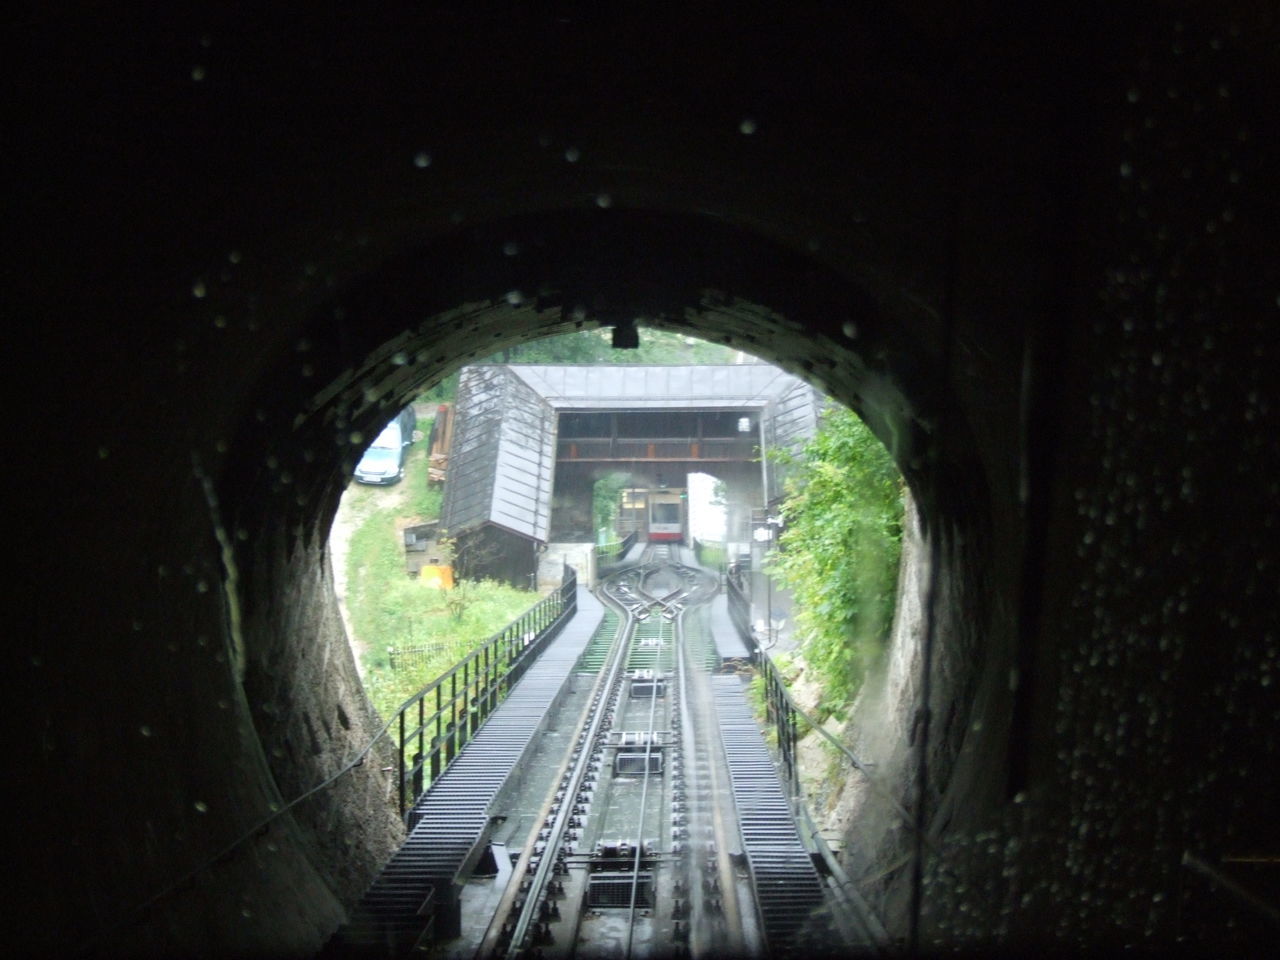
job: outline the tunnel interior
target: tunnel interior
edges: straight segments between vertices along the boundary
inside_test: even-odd
[[[316,576],[310,564],[324,563],[324,537],[361,445],[387,415],[462,364],[531,338],[632,318],[743,349],[810,380],[874,424],[913,486],[925,547],[937,537],[935,657],[946,724],[937,728],[929,757],[938,803],[965,739],[969,709],[985,665],[1006,672],[1009,624],[991,621],[992,523],[983,470],[966,424],[941,422],[955,403],[939,387],[946,373],[932,368],[925,346],[910,342],[910,322],[806,257],[696,218],[613,210],[539,215],[472,227],[430,248],[408,251],[323,304],[301,336],[308,348],[266,375],[272,417],[253,421],[230,445],[217,497],[235,529],[294,531],[270,549],[236,550],[243,607],[246,694],[255,727],[271,755],[286,763],[276,780],[302,785],[324,779],[335,759],[313,748],[311,761],[279,745],[318,741],[310,717],[340,712],[367,715],[367,704],[316,700],[304,665],[315,647],[314,627],[298,611],[328,609],[334,605],[329,578]],[[1006,731],[995,728],[983,740],[984,780],[999,787]],[[867,862],[888,863],[909,851],[905,832],[886,831],[883,849],[868,851]],[[897,756],[891,793],[909,793],[908,766]],[[449,276],[439,294],[409,277]],[[340,863],[352,831],[343,827],[344,847],[323,852],[327,863]],[[328,666],[345,678],[341,690],[352,691],[345,657]],[[906,873],[889,899],[904,910]],[[337,650],[344,638],[335,635],[325,646]],[[886,808],[877,814],[905,828]],[[296,405],[281,403],[291,385]],[[256,583],[280,584],[259,594]]]
[[[21,26],[31,61],[17,134],[26,167],[11,219],[27,240],[9,262],[29,428],[39,437],[83,433],[55,450],[21,519],[33,526],[19,584],[37,623],[31,643],[14,643],[20,822],[17,948],[31,953],[306,956],[320,948],[399,838],[382,755],[361,753],[380,727],[363,696],[334,598],[326,533],[361,446],[418,389],[505,345],[585,327],[637,321],[739,347],[804,378],[862,415],[896,460],[916,500],[929,564],[929,660],[912,671],[919,722],[906,732],[899,792],[925,837],[920,910],[913,910],[910,829],[880,834],[864,884],[898,937],[918,923],[922,950],[958,946],[1000,952],[1035,943],[1085,950],[1256,943],[1269,921],[1243,891],[1269,890],[1280,651],[1273,604],[1278,491],[1274,393],[1276,296],[1275,18],[1231,5],[1146,16],[1111,7],[1093,20],[1061,10],[1034,22],[997,4],[967,13],[907,2],[872,12],[807,5],[754,18],[710,4],[650,16],[612,4],[589,16],[554,5],[498,21],[442,5],[371,20],[327,12],[308,20],[191,7],[145,22],[100,11],[76,19],[30,13]]]

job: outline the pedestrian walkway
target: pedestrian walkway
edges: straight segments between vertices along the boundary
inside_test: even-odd
[[[344,949],[390,944],[409,950],[435,928],[436,935],[456,936],[460,928],[459,892],[487,847],[499,805],[547,718],[563,695],[569,677],[604,616],[604,607],[579,580],[576,612],[447,768],[428,788],[409,813],[410,833],[365,894],[349,920],[328,945],[335,956]]]

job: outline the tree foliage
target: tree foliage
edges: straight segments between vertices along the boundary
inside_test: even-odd
[[[824,414],[819,431],[794,461],[782,510],[785,527],[771,569],[792,592],[802,658],[823,682],[827,712],[839,714],[855,696],[872,662],[884,648],[892,624],[900,554],[904,499],[903,480],[882,444],[856,415],[844,408],[835,408]]]
[[[592,508],[596,537],[603,531],[612,537],[614,524],[619,508],[619,500],[622,490],[630,483],[631,475],[626,472],[611,472],[593,483],[593,501]]]

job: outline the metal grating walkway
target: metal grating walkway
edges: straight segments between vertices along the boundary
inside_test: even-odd
[[[771,954],[785,954],[797,944],[798,935],[810,922],[813,914],[825,905],[824,886],[796,828],[791,807],[755,718],[750,713],[739,678],[732,676],[717,676],[710,678],[742,841],[756,892],[759,911]]]
[[[448,936],[457,923],[457,892],[486,850],[493,807],[529,747],[602,619],[603,607],[590,591],[578,586],[578,611],[445,771],[420,798],[409,813],[409,835],[399,850],[393,855],[326,949],[328,955],[394,956],[411,950],[436,932]]]

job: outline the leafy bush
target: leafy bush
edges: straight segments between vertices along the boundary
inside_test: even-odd
[[[727,551],[724,543],[713,541],[698,541],[697,557],[699,562],[702,566],[715,570],[723,570],[727,564]]]
[[[793,593],[802,656],[824,685],[824,713],[841,715],[860,687],[870,665],[885,647],[892,624],[901,546],[904,485],[901,477],[882,444],[854,413],[841,407],[824,414],[819,430],[796,462],[782,510],[785,527],[770,568]]]
[[[406,576],[402,548],[396,532],[397,511],[386,509],[374,512],[353,534],[348,555],[347,605],[354,632],[365,644],[364,681],[366,690],[381,715],[387,719],[403,701],[445,671],[539,600],[538,594],[491,581],[464,584],[468,600],[460,612],[450,609],[451,593]],[[409,669],[390,670],[389,649],[430,645],[432,654]]]
[[[598,543],[603,535],[611,540],[615,536],[613,528],[619,508],[619,500],[622,490],[630,483],[630,474],[625,472],[613,472],[594,481],[592,507],[595,530],[595,538]]]

